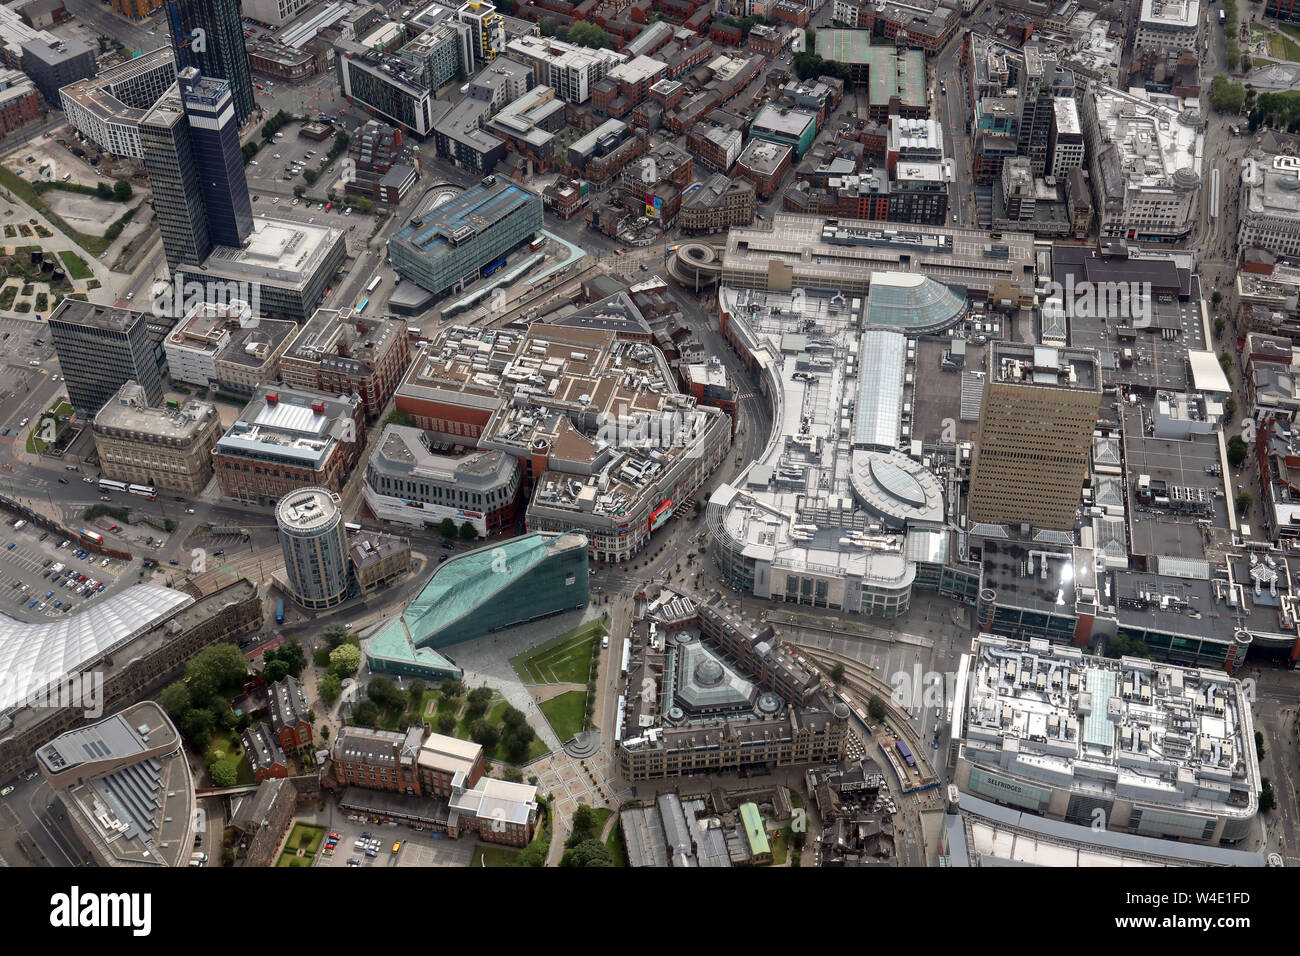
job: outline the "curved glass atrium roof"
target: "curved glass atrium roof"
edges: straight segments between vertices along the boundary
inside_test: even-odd
[[[144,634],[195,600],[179,590],[139,583],[111,596],[81,612],[47,623],[28,623],[0,614],[0,714],[40,696],[45,688],[73,673],[124,642]]]
[[[873,272],[868,290],[866,320],[868,327],[892,329],[907,333],[933,332],[943,330],[961,321],[967,312],[966,291],[963,287],[946,285],[921,274],[897,272]]]

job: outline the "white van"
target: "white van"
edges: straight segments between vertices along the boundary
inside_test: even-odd
[[[605,635],[602,639],[602,649],[607,649],[609,646],[609,636]]]

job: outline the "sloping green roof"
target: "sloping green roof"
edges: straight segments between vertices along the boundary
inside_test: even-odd
[[[759,810],[756,804],[752,802],[741,804],[739,809],[741,820],[744,827],[751,854],[755,857],[770,854],[771,850]]]
[[[549,548],[558,542],[556,536],[535,533],[515,538],[454,557],[438,567],[423,590],[411,603],[402,617],[414,644],[419,645],[447,626],[488,603],[518,577],[528,572],[547,556]]]

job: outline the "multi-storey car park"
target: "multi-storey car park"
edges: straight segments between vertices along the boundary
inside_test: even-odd
[[[526,333],[452,326],[418,356],[396,394],[397,407],[411,415],[418,427],[435,432],[440,439],[462,443],[471,438],[479,449],[499,451],[518,459],[532,491],[525,519],[530,530],[580,531],[589,538],[594,559],[625,562],[647,545],[653,532],[694,502],[693,496],[727,452],[731,442],[731,420],[717,408],[702,406],[678,389],[661,351],[644,343],[623,341],[615,331],[536,324]]]
[[[954,693],[954,782],[961,791],[1073,824],[1215,845],[1240,842],[1253,832],[1260,787],[1251,705],[1240,684],[1219,670],[1182,668],[1138,658],[1103,659],[1041,640],[1025,642],[981,634],[963,658]]]

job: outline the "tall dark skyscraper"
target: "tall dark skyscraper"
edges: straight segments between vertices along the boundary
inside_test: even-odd
[[[189,122],[190,136],[207,214],[209,230],[213,245],[241,246],[253,229],[253,216],[234,107],[231,85],[228,81],[199,76],[192,68],[182,72],[179,81],[184,110]]]
[[[169,267],[173,269],[183,263],[199,265],[216,245],[240,247],[252,231],[253,219],[229,82],[202,76],[190,66],[179,73],[177,85],[155,104],[140,123],[141,142]]]
[[[169,0],[168,13],[173,46],[177,54],[178,68],[195,67],[202,76],[229,80],[237,124],[242,124],[252,113],[255,107],[253,89],[238,0]]]
[[[177,87],[173,88],[147,112],[139,127],[144,164],[148,172],[168,265],[173,271],[181,263],[200,264],[211,251],[212,242],[188,120]]]

